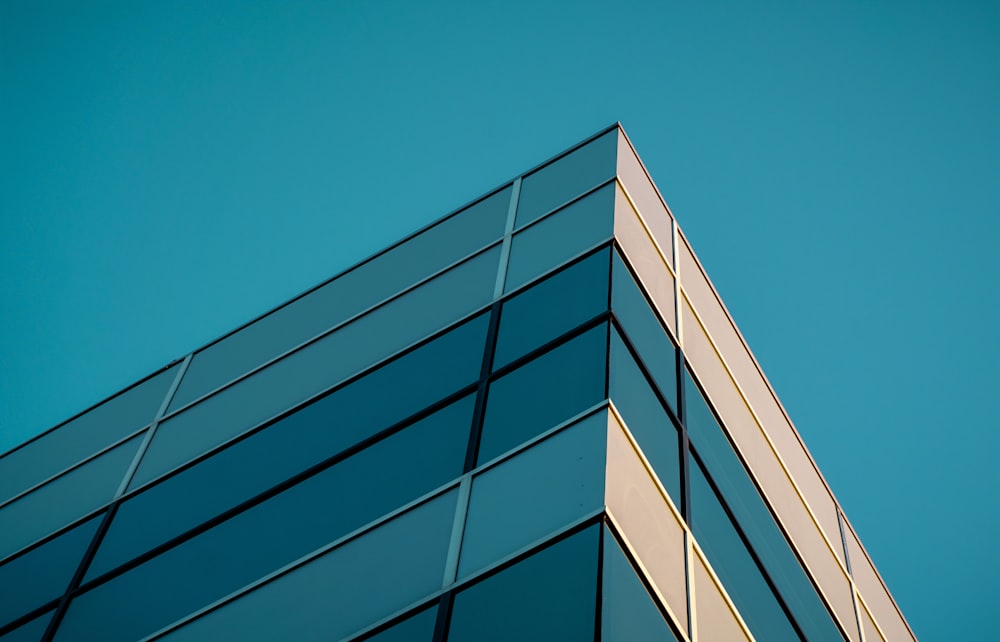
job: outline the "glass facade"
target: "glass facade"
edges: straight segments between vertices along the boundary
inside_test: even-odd
[[[913,640],[913,635],[622,130],[615,125],[41,436],[0,457],[0,640],[349,640],[453,642],[495,640]]]

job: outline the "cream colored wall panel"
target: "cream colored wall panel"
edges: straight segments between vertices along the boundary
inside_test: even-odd
[[[664,204],[652,182],[623,132],[619,131],[618,146],[617,175],[632,201],[648,225],[652,236],[663,251],[668,262],[673,266],[672,229],[672,217]]]
[[[845,534],[851,565],[852,576],[860,594],[869,607],[872,615],[888,639],[893,641],[916,640],[886,589],[849,523],[844,520]]]

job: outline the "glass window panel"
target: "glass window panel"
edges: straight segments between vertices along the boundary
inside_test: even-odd
[[[0,564],[0,627],[58,597],[65,592],[91,541],[102,516],[98,516],[68,531],[23,555]]]
[[[598,412],[476,477],[473,483],[459,567],[460,576],[468,575],[546,536],[603,506],[607,425],[606,413]]]
[[[455,595],[447,642],[483,642],[519,640],[523,642],[582,641],[592,642],[594,638],[599,527],[594,526],[546,548]]]
[[[676,413],[677,407],[677,352],[674,343],[663,327],[617,252],[615,252],[613,261],[612,308],[627,337],[635,347],[661,394]]]
[[[66,639],[76,639],[86,631],[89,636],[109,641],[138,638],[194,611],[417,498],[461,474],[468,440],[468,426],[438,422],[433,416],[391,436],[242,513],[219,524],[77,598],[61,628],[73,633]]]
[[[678,514],[671,511],[665,498],[657,487],[615,418],[609,415],[608,455],[606,493],[606,508],[615,519],[637,558],[641,562],[650,581],[664,598],[683,628],[687,630],[687,587],[685,577],[685,549],[684,528]]]
[[[522,182],[515,225],[519,228],[615,175],[617,148],[617,128],[525,177]]]
[[[483,463],[572,417],[604,398],[606,342],[607,324],[601,324],[561,345],[490,383],[478,461]]]
[[[608,291],[609,250],[602,250],[524,291],[503,304],[493,368],[497,369],[605,311],[608,306]]]
[[[799,636],[785,614],[778,600],[751,556],[711,487],[699,465],[692,465],[690,470],[691,524],[692,532],[753,635],[759,640],[800,640]]]
[[[60,477],[0,509],[0,559],[15,552],[111,500],[120,485],[142,439],[141,435],[123,443],[99,457]]]
[[[53,610],[35,618],[24,624],[4,634],[0,634],[0,639],[4,642],[37,642],[42,639],[55,610]]]
[[[509,292],[562,263],[612,237],[614,205],[614,185],[608,185],[513,236],[504,290]]]
[[[509,186],[428,229],[419,235],[340,276],[331,282],[277,310],[195,355],[170,408],[179,408],[242,374],[372,306],[493,241],[503,237],[510,197]]]
[[[441,588],[458,493],[453,490],[410,511],[171,633],[164,638],[172,641],[237,639],[246,641],[297,640],[336,640],[362,629]]]
[[[660,642],[678,639],[657,605],[654,597],[649,593],[614,537],[605,528],[604,537],[602,576],[602,640],[606,642]],[[678,572],[683,580],[684,571],[682,566]]]
[[[132,433],[152,421],[160,407],[176,373],[175,366],[158,374],[48,433],[0,458],[0,502],[16,495]]]
[[[750,640],[716,584],[713,580],[704,560],[695,551],[692,567],[693,600],[696,606],[694,613],[697,634],[696,639],[708,641],[729,641]]]
[[[653,390],[648,381],[636,364],[629,351],[613,327],[611,342],[610,397],[661,482],[676,505],[680,506],[681,491],[680,472],[680,434]]]
[[[392,406],[392,400],[373,397],[352,400],[365,403],[364,409],[338,404],[330,404],[342,413],[328,415],[321,427],[335,430],[343,426],[352,439],[339,444],[337,449],[324,448],[337,439],[309,433],[298,444],[283,437],[280,423],[207,459],[126,502],[119,508],[87,573],[87,580],[92,579],[198,525],[323,460],[339,450],[389,425],[352,425],[352,421],[370,416],[366,411],[376,406]],[[438,446],[426,456],[448,471],[442,482],[462,473],[457,463],[464,459],[475,398],[473,394],[451,404],[405,429],[419,452],[424,450],[418,442],[423,439]],[[286,437],[293,439],[301,435],[294,429],[309,424],[295,423]],[[419,488],[430,489],[420,483]]]
[[[438,602],[434,602],[432,606],[426,608],[413,615],[374,635],[360,638],[357,640],[366,640],[372,642],[431,642],[434,634],[438,610],[436,606]]]
[[[725,499],[731,510],[805,635],[809,640],[842,640],[839,630],[757,490],[690,374],[685,371],[685,401],[686,423],[692,445]]]
[[[95,577],[218,514],[390,426],[478,379],[488,318],[484,316],[467,323],[249,437],[123,503],[115,517],[88,572],[88,578]],[[426,420],[456,426],[456,431],[469,431],[474,397],[470,396]]]
[[[133,487],[181,464],[190,458],[260,423],[438,330],[459,318],[492,301],[500,248],[495,247],[344,327],[161,424],[138,471]]]

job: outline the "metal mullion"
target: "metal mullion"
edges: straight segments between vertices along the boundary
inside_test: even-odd
[[[592,329],[609,320],[611,315],[607,310],[596,315],[516,359],[508,363],[490,374],[490,381],[496,380],[555,348]]]

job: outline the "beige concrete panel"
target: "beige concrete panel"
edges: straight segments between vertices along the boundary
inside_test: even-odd
[[[626,192],[648,227],[652,236],[663,251],[669,264],[673,266],[672,222],[673,218],[664,203],[652,181],[625,135],[619,130],[618,136],[617,175]]]
[[[684,529],[677,513],[672,509],[666,496],[655,482],[634,445],[613,413],[608,413],[607,471],[605,500],[607,509],[627,541],[642,567],[644,573],[683,630],[688,630],[684,548]]]
[[[854,632],[850,639],[857,640],[856,621],[849,583],[844,570],[811,517],[718,356],[687,302],[682,301],[683,350],[690,365],[704,387],[709,399],[719,414],[726,429],[742,455],[778,518],[845,630]]]
[[[698,264],[685,238],[679,234],[678,256],[681,285],[753,409],[820,524],[838,557],[843,563],[843,556],[837,519],[837,509],[833,496],[791,424],[778,403],[768,383],[759,370],[754,359],[704,273]]]
[[[864,642],[886,642],[884,638],[875,625],[871,616],[864,604],[859,601],[859,611],[864,638]]]
[[[873,617],[888,639],[893,641],[916,640],[913,635],[869,558],[850,524],[845,519],[844,523],[848,554],[850,559],[852,576],[859,593],[869,608]]]
[[[648,233],[620,187],[616,185],[614,235],[622,249],[627,260],[637,274],[643,286],[652,299],[661,316],[667,323],[673,338],[677,338],[675,303],[675,288],[672,267],[666,263],[666,259],[657,249]]]
[[[739,640],[754,640],[747,631],[736,614],[736,610],[726,598],[708,565],[696,548],[692,560],[694,615],[696,623],[694,642],[735,642]]]

